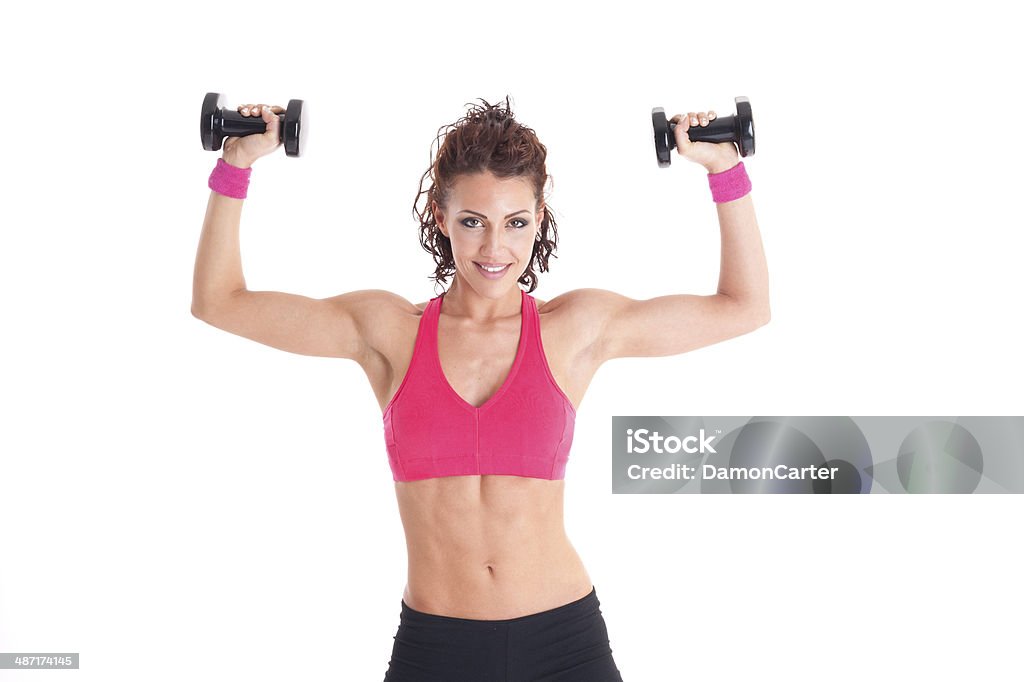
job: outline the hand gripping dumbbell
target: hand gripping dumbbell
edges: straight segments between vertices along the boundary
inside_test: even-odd
[[[200,129],[203,148],[209,151],[220,151],[224,137],[239,137],[266,132],[266,125],[260,116],[245,116],[234,110],[222,107],[222,94],[210,92],[206,94],[202,105]],[[284,146],[286,155],[296,157],[300,156],[305,144],[306,135],[308,130],[306,110],[302,99],[291,99],[284,114],[277,114],[280,121],[280,140]]]
[[[755,136],[751,105],[746,97],[735,97],[736,114],[713,119],[707,126],[690,126],[687,132],[690,140],[710,143],[733,142],[737,144],[740,156],[744,157],[755,154]],[[655,149],[659,166],[666,167],[671,165],[670,151],[676,146],[674,131],[676,124],[667,120],[663,108],[655,106],[652,110],[652,123],[654,130]]]

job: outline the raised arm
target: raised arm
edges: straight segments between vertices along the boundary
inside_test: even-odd
[[[320,299],[273,291],[251,291],[247,289],[242,269],[239,234],[243,200],[211,191],[195,262],[191,311],[194,316],[218,328],[282,350],[304,355],[347,358],[363,361],[374,348],[374,334],[387,327],[388,312],[405,310],[413,306],[397,295],[381,290],[355,291],[330,298]],[[267,124],[266,134],[225,139],[223,160],[235,168],[250,168],[257,158],[273,151],[279,144],[277,137],[279,107],[267,107],[261,113]],[[245,115],[260,115],[239,107]]]
[[[750,193],[739,198],[716,204],[721,234],[721,263],[717,293],[713,295],[676,294],[638,300],[600,289],[583,289],[567,293],[580,301],[578,308],[598,322],[593,327],[593,344],[595,355],[601,362],[618,357],[665,356],[683,353],[747,333],[767,323],[770,319],[767,264]],[[672,117],[680,123],[675,129],[678,153],[704,166],[711,175],[734,169],[740,159],[732,143],[715,144],[689,141],[686,131],[694,120],[705,126],[714,112],[696,114],[692,112],[685,117]]]

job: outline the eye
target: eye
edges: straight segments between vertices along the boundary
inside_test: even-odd
[[[529,225],[529,221],[520,218],[516,218],[509,224],[516,223],[520,223],[516,226],[516,230],[525,228]],[[479,219],[473,218],[465,218],[460,223],[470,228],[478,226],[469,224],[468,225],[469,221],[474,221],[479,222]]]

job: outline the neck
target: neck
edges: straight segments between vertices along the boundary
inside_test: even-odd
[[[456,273],[451,286],[445,293],[443,310],[446,315],[454,315],[481,324],[502,318],[518,316],[521,309],[523,292],[517,285],[509,287],[504,293],[495,292],[496,298],[482,295],[471,287],[463,284]]]

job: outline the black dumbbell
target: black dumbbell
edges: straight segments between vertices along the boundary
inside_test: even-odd
[[[736,114],[712,119],[707,126],[689,126],[688,136],[691,141],[697,141],[714,143],[733,142],[737,144],[740,156],[744,157],[755,154],[755,136],[751,105],[746,97],[735,97]],[[676,124],[667,120],[663,108],[657,107],[652,110],[652,121],[657,159],[659,167],[667,167],[671,165],[670,151],[676,146],[674,131]]]
[[[239,137],[266,132],[266,125],[260,116],[244,116],[237,111],[222,107],[222,94],[210,92],[206,94],[202,106],[200,130],[203,148],[209,151],[220,151],[224,137]],[[291,99],[284,114],[277,114],[281,123],[280,128],[280,140],[284,146],[286,155],[298,157],[305,146],[305,140],[308,129],[306,112],[301,99]]]

